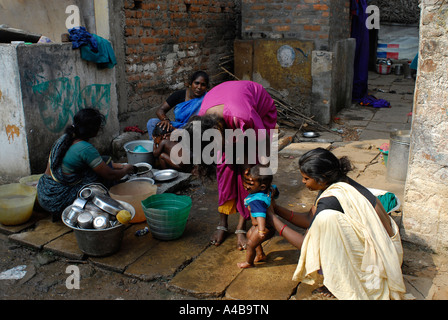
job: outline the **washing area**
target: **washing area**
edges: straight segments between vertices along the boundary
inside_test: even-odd
[[[86,185],[80,190],[75,201],[62,212],[61,220],[46,227],[51,229],[56,226],[65,226],[62,232],[72,231],[73,237],[67,238],[65,246],[70,247],[76,242],[75,255],[91,257],[105,257],[113,255],[118,252],[126,241],[124,237],[125,231],[130,228],[135,229],[135,233],[150,233],[155,238],[166,241],[180,238],[184,231],[191,208],[191,199],[186,196],[180,197],[172,193],[190,181],[190,174],[182,173],[172,170],[160,170],[152,168],[154,162],[153,153],[153,142],[146,140],[136,140],[125,143],[123,147],[127,155],[127,162],[135,166],[134,173],[126,176],[118,183],[108,188],[98,182]],[[48,214],[43,213],[36,200],[37,186],[41,174],[22,177],[19,183],[9,184],[0,186],[0,225],[5,231],[14,233],[49,219]],[[168,200],[172,206],[167,210],[165,201],[160,202],[160,197]],[[184,202],[188,204],[177,208],[176,204]],[[174,201],[177,197],[181,198],[180,202]],[[153,203],[152,197],[156,197],[157,201]],[[154,221],[154,213],[158,216]],[[146,202],[146,207],[141,204]]]
[[[128,163],[133,164],[135,169],[134,174],[127,175],[118,183],[108,189],[100,185],[87,186],[80,190],[78,197],[71,206],[65,209],[62,215],[62,222],[74,231],[79,249],[85,254],[92,257],[103,257],[112,255],[121,249],[125,230],[132,225],[139,226],[136,235],[143,235],[150,232],[152,237],[166,241],[180,238],[184,231],[191,208],[191,198],[187,196],[179,196],[172,193],[166,193],[158,194],[158,187],[176,183],[179,173],[173,174],[173,170],[161,170],[153,169],[153,142],[144,140],[130,141],[124,145]],[[158,179],[156,175],[166,171],[172,174],[169,179]],[[169,202],[169,208],[165,207]]]

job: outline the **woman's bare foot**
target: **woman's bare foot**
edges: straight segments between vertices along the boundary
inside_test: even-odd
[[[238,267],[243,269],[246,268],[250,268],[254,267],[254,265],[249,263],[245,261],[246,262],[237,263],[237,265]]]
[[[319,294],[323,297],[330,298],[337,298],[324,286],[323,286],[314,290],[313,293],[315,293]]]
[[[246,250],[247,244],[246,231],[244,230],[236,230],[235,233],[237,236],[237,246],[238,250],[243,251],[241,250]]]
[[[222,226],[217,226],[217,229],[210,239],[210,243],[216,246],[218,246],[224,241],[227,236],[228,230],[226,227]]]

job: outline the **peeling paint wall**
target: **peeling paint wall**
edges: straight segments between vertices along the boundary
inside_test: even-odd
[[[24,111],[19,107],[23,104],[20,89],[20,79],[18,73],[18,65],[15,46],[9,45],[0,45],[0,70],[3,70],[0,74],[0,175],[4,178],[16,175],[25,175],[30,173],[29,158],[25,127],[25,118]]]
[[[448,58],[447,54],[448,44],[448,3],[433,0],[421,2],[420,40],[419,49],[419,63],[414,100],[414,104],[410,154],[407,179],[405,187],[405,198],[403,210],[403,239],[430,247],[437,252],[448,253],[448,142],[447,138],[448,130],[448,76],[447,72]]]

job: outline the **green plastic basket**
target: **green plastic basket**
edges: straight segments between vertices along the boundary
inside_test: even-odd
[[[184,231],[192,205],[192,199],[188,196],[166,193],[153,195],[142,201],[142,207],[150,230],[153,237],[162,240],[172,240],[181,237]]]

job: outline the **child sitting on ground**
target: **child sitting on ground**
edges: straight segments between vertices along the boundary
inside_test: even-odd
[[[171,141],[170,136],[173,129],[156,125],[152,133],[152,137],[154,142],[153,154],[156,161],[156,167],[159,167],[161,169],[173,169],[184,172],[191,172],[191,166],[183,163],[175,164],[170,157],[171,151],[178,141]],[[182,158],[181,149],[178,155],[180,160]]]
[[[254,262],[263,261],[266,257],[261,244],[272,237],[276,229],[269,227],[267,229],[266,220],[266,212],[271,203],[271,197],[278,198],[278,190],[275,185],[271,185],[273,178],[272,174],[261,174],[260,169],[270,170],[266,167],[261,165],[256,165],[249,170],[248,175],[252,180],[253,184],[248,187],[249,194],[244,201],[245,206],[249,209],[251,216],[252,226],[247,233],[247,242],[246,261],[236,264],[241,268],[249,268],[254,266]]]

